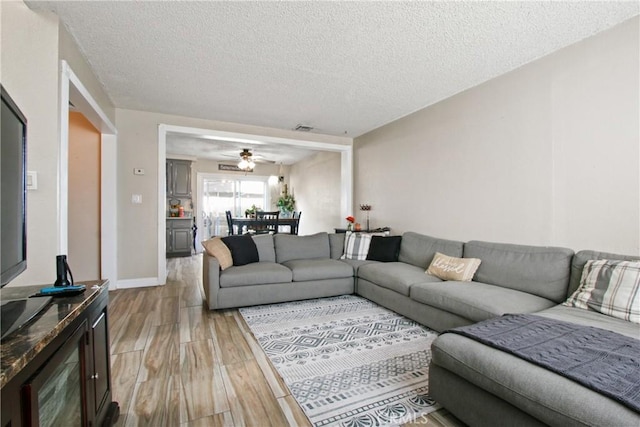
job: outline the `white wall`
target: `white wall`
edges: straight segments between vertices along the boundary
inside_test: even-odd
[[[372,205],[372,227],[387,225],[397,234],[410,230],[445,238],[464,240],[477,239],[527,244],[567,246],[576,250],[589,248],[631,254],[640,254],[640,192],[639,21],[637,17],[616,27],[359,137],[354,141],[355,173],[355,204],[368,203]]]
[[[140,111],[116,109],[116,120],[118,132],[118,275],[120,280],[157,277],[158,271],[158,154],[158,126],[162,124],[252,134],[346,145],[350,145],[353,139],[310,133],[302,133],[293,131],[214,121]],[[142,194],[143,204],[132,205],[131,194]],[[145,168],[145,176],[133,175],[133,168]]]
[[[299,234],[311,234],[322,231],[333,232],[334,228],[343,226],[347,223],[340,215],[341,169],[341,154],[333,152],[321,152],[291,166],[289,191],[293,193],[296,200],[296,210],[302,212],[299,230]]]
[[[27,118],[28,122],[28,138],[27,169],[38,173],[38,189],[29,191],[27,197],[27,270],[14,280],[11,285],[43,284],[55,281],[55,257],[58,253],[58,178],[60,121],[59,100],[60,60],[67,60],[105,112],[113,112],[113,107],[73,41],[59,23],[57,16],[48,12],[30,10],[22,1],[0,1],[1,28],[0,33],[0,80]]]
[[[29,191],[27,197],[27,269],[9,285],[52,283],[55,279],[55,257],[57,253],[57,202],[58,116],[58,23],[56,15],[32,12],[21,2],[4,2],[0,3],[1,13],[1,76],[2,84],[27,118],[27,170],[38,172],[38,189]]]

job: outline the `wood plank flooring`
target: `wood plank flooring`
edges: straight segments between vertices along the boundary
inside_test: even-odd
[[[167,285],[159,287],[128,289],[110,292],[110,328],[113,399],[119,402],[121,411],[117,426],[213,426],[310,426],[309,422],[282,380],[265,355],[237,310],[209,311],[203,304],[201,273],[201,256],[169,259]],[[463,424],[442,408],[415,425],[438,427],[457,427]]]

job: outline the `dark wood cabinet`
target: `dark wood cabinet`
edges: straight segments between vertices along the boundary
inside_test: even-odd
[[[112,401],[110,371],[110,351],[108,327],[108,294],[106,281],[85,282],[87,289],[83,295],[71,297],[56,298],[42,313],[2,342],[2,406],[1,417],[2,427],[53,425],[58,426],[106,426],[115,424],[119,415],[119,405]],[[28,296],[35,293],[40,287],[18,287],[2,289],[2,299]],[[21,292],[25,295],[14,295]]]
[[[98,314],[97,319],[94,320],[90,330],[91,362],[91,366],[89,379],[93,386],[89,397],[90,409],[91,414],[97,419],[104,419],[110,402],[111,391],[110,382],[109,349],[109,343],[107,325],[107,311],[106,308]]]
[[[24,425],[31,426],[80,426],[91,425],[95,423],[94,419],[86,407],[88,386],[87,382],[88,364],[86,340],[87,332],[87,322],[85,319],[71,334],[63,344],[43,366],[21,386]]]

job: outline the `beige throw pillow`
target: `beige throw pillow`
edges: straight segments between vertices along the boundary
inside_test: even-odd
[[[233,261],[230,249],[227,247],[220,237],[215,237],[209,240],[201,242],[201,243],[208,255],[215,257],[218,261],[220,265],[221,270],[224,270],[229,267],[233,266]]]
[[[433,260],[427,270],[426,273],[437,277],[443,280],[462,281],[471,281],[482,260],[475,258],[462,258],[452,257],[436,252]]]

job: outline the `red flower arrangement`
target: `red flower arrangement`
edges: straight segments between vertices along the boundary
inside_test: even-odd
[[[355,222],[355,218],[353,216],[350,216],[346,217],[347,222],[348,220],[347,230],[350,231],[351,231]]]

